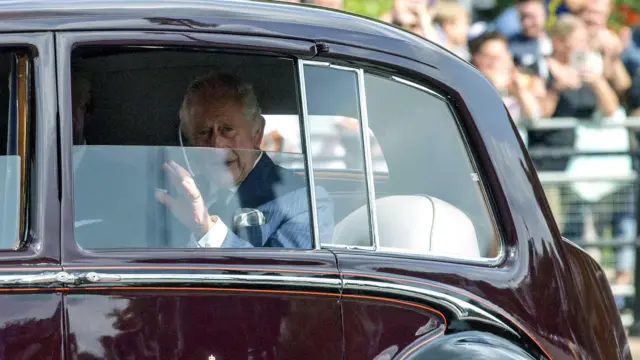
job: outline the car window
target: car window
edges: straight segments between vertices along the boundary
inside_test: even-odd
[[[453,112],[443,97],[412,83],[373,74],[364,74],[369,127],[376,133],[388,167],[388,180],[383,183],[376,183],[376,209],[380,246],[383,250],[473,258],[498,256],[500,248],[480,179],[474,168]]]
[[[30,91],[31,63],[27,51],[0,51],[0,110],[0,154],[0,249],[15,249],[20,245],[25,226],[24,218],[26,202],[26,194],[25,187],[29,170],[26,160],[29,153],[29,144],[30,128],[28,95]]]
[[[366,247],[372,246],[371,236],[372,230],[369,212],[369,199],[365,173],[364,143],[362,133],[362,117],[357,72],[350,69],[313,65],[304,65],[304,78],[308,115],[308,127],[310,144],[314,150],[312,156],[314,183],[328,190],[333,201],[335,219],[338,223],[358,209],[362,209],[363,218],[352,229],[363,236],[362,242],[346,241],[339,236],[333,236],[325,245],[348,245]]]
[[[190,51],[78,47],[72,58],[73,126],[74,235],[79,246],[86,249],[125,248],[219,248],[275,247],[308,249],[313,247],[310,210],[304,154],[300,145],[284,146],[271,130],[284,128],[300,119],[299,98],[294,60],[276,57]],[[316,188],[318,216],[326,226],[318,233],[322,237],[330,237],[333,227],[332,203],[328,193],[321,188]],[[286,134],[289,138],[300,139],[299,127]]]

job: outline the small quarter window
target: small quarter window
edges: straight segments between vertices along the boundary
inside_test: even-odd
[[[369,212],[369,200],[365,172],[365,159],[362,132],[362,118],[358,85],[358,74],[355,70],[319,65],[304,65],[304,75],[308,113],[308,129],[312,154],[313,174],[315,184],[328,191],[333,201],[335,220],[340,224],[345,225],[341,221],[351,214],[357,213],[358,221],[350,223],[348,228],[338,227],[331,238],[325,237],[324,245],[345,245],[363,247],[372,247],[371,234],[372,230]],[[357,233],[362,237],[353,237]],[[320,231],[323,225],[319,223]]]
[[[0,249],[15,249],[21,245],[26,224],[27,189],[29,182],[30,165],[27,160],[30,155],[30,138],[32,122],[30,121],[31,61],[27,51],[6,49],[0,52],[0,198]]]
[[[369,126],[375,132],[388,169],[388,179],[384,182],[375,184],[377,220],[381,250],[467,258],[494,257],[498,255],[500,248],[479,177],[475,170],[451,108],[443,98],[419,86],[407,82],[365,73],[366,100]]]

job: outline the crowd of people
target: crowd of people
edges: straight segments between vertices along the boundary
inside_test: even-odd
[[[618,119],[627,115],[640,115],[640,74],[637,70],[640,65],[640,30],[627,27],[614,31],[607,26],[613,9],[613,0],[566,0],[561,2],[560,10],[550,14],[548,0],[518,0],[493,21],[474,21],[474,0],[395,0],[391,9],[383,14],[381,20],[413,32],[445,47],[476,66],[493,84],[502,95],[515,123],[524,127],[529,120],[569,117],[584,119]],[[572,147],[575,139],[568,132],[531,133],[526,142],[532,147]],[[344,9],[344,0],[282,0],[290,2],[302,2],[337,9]],[[540,170],[563,170],[567,161],[537,163]]]
[[[630,132],[625,126],[592,127],[580,125],[606,122],[620,125],[630,116],[640,116],[640,27],[622,26],[614,30],[608,25],[616,0],[516,0],[496,18],[489,21],[478,15],[477,8],[486,7],[492,0],[394,0],[392,7],[380,16],[381,20],[414,33],[442,46],[474,65],[497,89],[530,152],[544,150],[548,155],[532,158],[538,172],[561,172],[566,174],[591,175],[596,171],[614,175],[633,172],[633,162],[629,156],[573,157],[569,152],[583,150],[628,151],[638,141],[640,132]],[[609,227],[614,239],[632,241],[635,237],[635,187],[602,181],[588,183],[570,182],[553,190],[562,205],[556,215],[564,219],[560,224],[563,235],[570,239],[593,240],[601,237],[603,225]],[[634,265],[633,247],[616,250],[616,283],[630,283]],[[543,129],[531,125],[563,118],[578,119],[578,125],[570,128]],[[343,10],[345,0],[282,0],[306,3]],[[603,202],[615,203],[606,216],[593,220],[594,206]]]

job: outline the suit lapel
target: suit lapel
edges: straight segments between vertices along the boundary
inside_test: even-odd
[[[273,161],[264,152],[262,157],[253,169],[239,187],[237,192],[234,195],[230,204],[235,204],[237,208],[243,207],[248,208],[256,208],[264,203],[275,199],[275,192],[273,188],[275,168]]]

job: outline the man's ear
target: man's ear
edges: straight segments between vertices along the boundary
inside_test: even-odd
[[[257,123],[255,125],[253,138],[253,142],[255,149],[259,149],[262,143],[263,135],[264,137],[265,120],[263,116],[259,116],[256,120]]]

